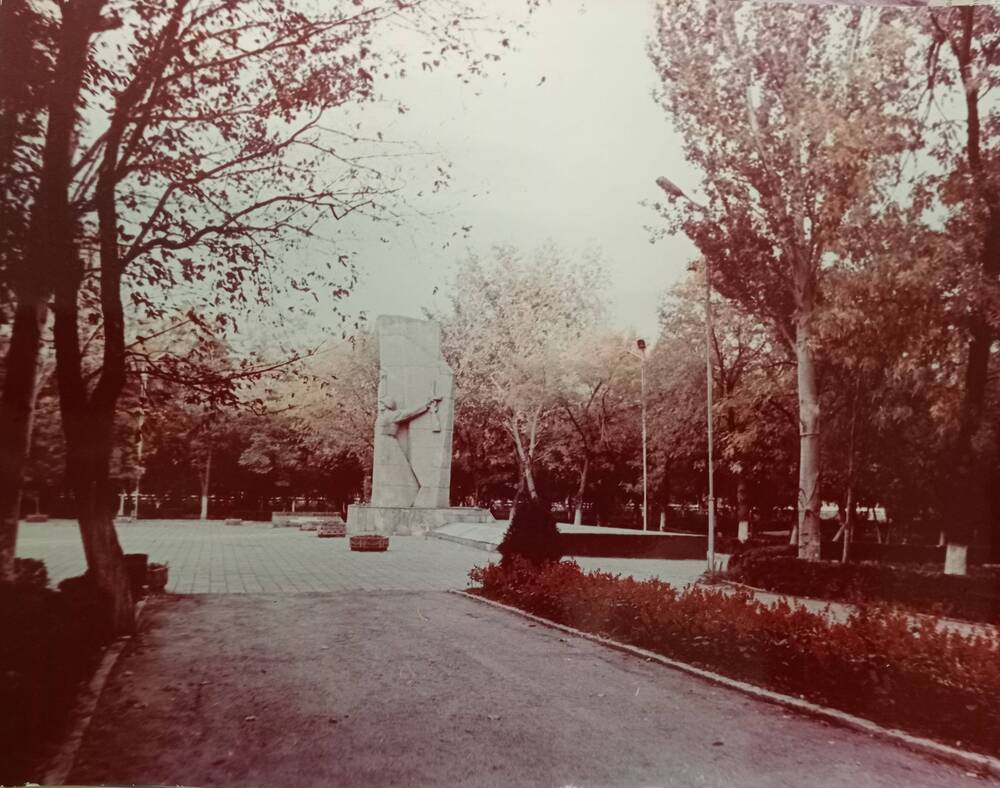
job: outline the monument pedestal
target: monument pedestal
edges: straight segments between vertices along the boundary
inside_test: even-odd
[[[473,507],[424,508],[373,506],[355,504],[348,506],[347,521],[347,534],[416,535],[422,535],[441,526],[455,522],[486,523],[494,520],[490,511]]]

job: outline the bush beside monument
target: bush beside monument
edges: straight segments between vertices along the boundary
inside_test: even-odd
[[[513,515],[504,538],[498,548],[501,557],[501,565],[507,567],[517,557],[523,558],[538,568],[547,563],[560,561],[563,556],[560,534],[549,505],[541,500],[522,493],[515,502]]]

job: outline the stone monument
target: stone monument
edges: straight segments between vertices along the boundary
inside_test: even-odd
[[[351,505],[348,510],[348,531],[352,533],[409,534],[422,533],[451,521],[482,522],[493,519],[489,512],[480,509],[450,506],[450,483],[454,418],[453,373],[442,355],[440,326],[436,322],[397,316],[379,316],[375,322],[379,359],[378,412],[375,426],[371,505]]]

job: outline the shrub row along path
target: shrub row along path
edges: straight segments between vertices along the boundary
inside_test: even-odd
[[[544,626],[457,595],[440,592],[345,592],[337,594],[252,594],[163,596],[150,602],[140,634],[132,640],[111,675],[68,782],[72,784],[288,785],[530,785],[797,786],[951,786],[975,781],[961,770],[853,731],[838,728]]]

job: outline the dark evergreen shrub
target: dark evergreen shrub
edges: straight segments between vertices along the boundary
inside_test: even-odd
[[[520,556],[537,567],[550,562],[557,562],[563,557],[558,528],[550,508],[545,502],[525,494],[515,501],[514,513],[505,536],[498,549],[502,557],[501,566],[509,566],[514,556]]]
[[[47,570],[44,562],[36,559],[26,558],[15,558],[15,584],[19,585],[44,588],[48,585],[48,579]]]
[[[106,599],[86,576],[62,581],[58,591],[48,588],[44,563],[28,559],[17,559],[15,583],[0,583],[0,710],[0,742],[0,785],[20,784],[38,774],[31,774],[46,746],[64,732],[81,681],[89,680],[105,645],[112,639]]]

